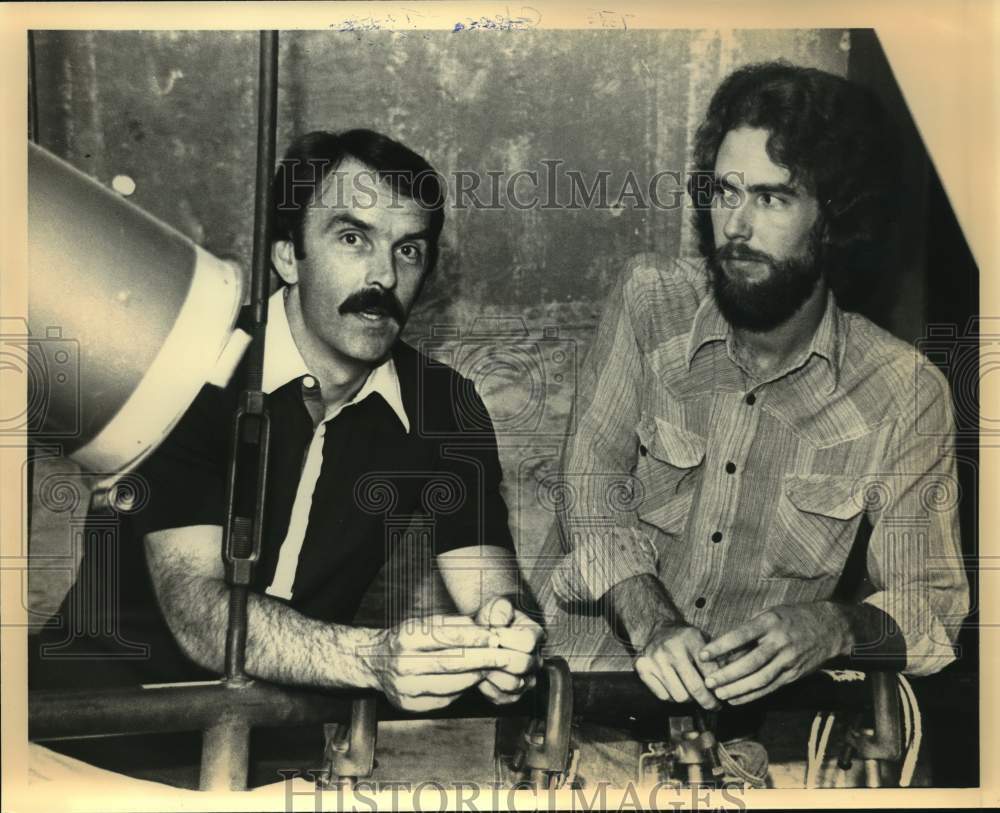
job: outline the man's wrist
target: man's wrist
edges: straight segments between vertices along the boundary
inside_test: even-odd
[[[643,649],[653,641],[672,631],[692,626],[680,617],[670,614],[665,614],[660,617],[655,619],[649,627],[646,638],[638,648]]]
[[[823,608],[826,619],[830,625],[832,645],[832,657],[843,656],[849,656],[853,650],[856,643],[855,626],[852,622],[851,612],[848,606],[831,601],[823,601],[818,603]]]
[[[380,666],[386,660],[386,648],[390,630],[386,629],[362,628],[354,628],[350,630],[353,640],[354,652],[348,654],[354,655],[359,675],[359,684],[357,688],[382,691],[383,687],[379,676],[381,671]]]
[[[838,629],[842,635],[838,649],[838,654],[845,657],[861,657],[883,660],[887,663],[898,664],[898,668],[904,668],[906,661],[906,646],[904,638],[891,617],[878,607],[868,603],[843,604],[834,602],[821,602],[834,609],[830,616],[837,619]]]
[[[665,629],[683,625],[684,621],[661,582],[652,575],[642,574],[624,580],[611,588],[611,598],[616,615],[623,626],[633,647],[637,650],[641,650],[660,632]]]

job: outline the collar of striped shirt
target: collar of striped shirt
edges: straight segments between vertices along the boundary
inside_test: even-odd
[[[839,385],[840,375],[846,344],[845,338],[846,322],[843,311],[836,303],[833,295],[829,293],[823,316],[806,351],[775,379],[802,366],[814,355],[824,359],[830,384],[828,395],[833,393]],[[705,345],[712,342],[725,342],[730,358],[736,361],[732,329],[718,308],[713,296],[708,291],[695,314],[689,334],[686,356],[689,370],[696,353]]]
[[[293,380],[311,374],[294,341],[287,318],[283,288],[279,288],[270,298],[269,302],[264,355],[263,391],[269,394]],[[400,383],[394,360],[391,355],[385,362],[373,369],[358,393],[345,406],[358,403],[373,393],[380,394],[396,415],[406,432],[410,433],[410,422],[403,404]],[[333,415],[326,415],[327,420]]]

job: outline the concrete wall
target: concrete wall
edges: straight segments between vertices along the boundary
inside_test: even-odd
[[[560,207],[451,210],[445,237],[447,246],[428,304],[434,316],[467,320],[484,311],[529,309],[569,301],[599,304],[625,257],[646,250],[675,255],[691,248],[682,208],[644,209],[626,194],[619,208],[613,205],[632,175],[645,195],[651,178],[660,170],[684,173],[691,133],[720,78],[739,64],[779,57],[846,75],[850,39],[841,31],[676,31],[492,32],[288,32],[281,35],[279,154],[294,135],[309,130],[368,126],[392,135],[425,155],[453,183],[457,173],[474,173],[485,181],[477,196],[488,202],[487,172],[499,172],[501,195],[515,171],[539,171],[543,204],[547,161],[563,161],[556,174],[558,199],[569,201],[568,169],[578,171],[589,187],[600,171],[608,171],[608,206],[574,210]],[[159,32],[39,32],[36,38],[40,143],[104,182],[124,173],[137,183],[132,200],[216,252],[235,256],[248,266],[251,242],[255,129],[256,35],[251,33]],[[682,186],[665,177],[657,186],[660,202],[681,201]],[[523,178],[513,189],[522,201],[532,196],[533,184]]]

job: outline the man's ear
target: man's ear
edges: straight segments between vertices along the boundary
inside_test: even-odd
[[[830,244],[831,240],[831,236],[828,216],[822,210],[817,216],[817,220],[813,228],[813,238],[818,246],[826,246]]]
[[[271,247],[271,261],[277,273],[287,285],[297,284],[297,264],[293,242],[289,240],[274,240]]]

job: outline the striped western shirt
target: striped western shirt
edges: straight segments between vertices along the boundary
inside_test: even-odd
[[[968,591],[959,548],[951,402],[945,378],[925,358],[860,315],[842,311],[831,297],[810,345],[794,362],[761,380],[755,379],[710,293],[704,264],[678,259],[665,269],[641,264],[627,271],[613,291],[581,376],[576,408],[577,426],[564,451],[559,500],[560,534],[565,556],[550,578],[561,608],[599,599],[614,585],[639,574],[657,575],[688,622],[715,637],[774,605],[823,600],[832,596],[864,515],[873,527],[867,554],[868,577],[875,590],[863,600],[885,611],[899,627],[907,643],[907,672],[934,673],[954,659],[953,644],[968,609]],[[560,634],[558,622],[549,631],[550,647],[571,656],[584,637]]]

